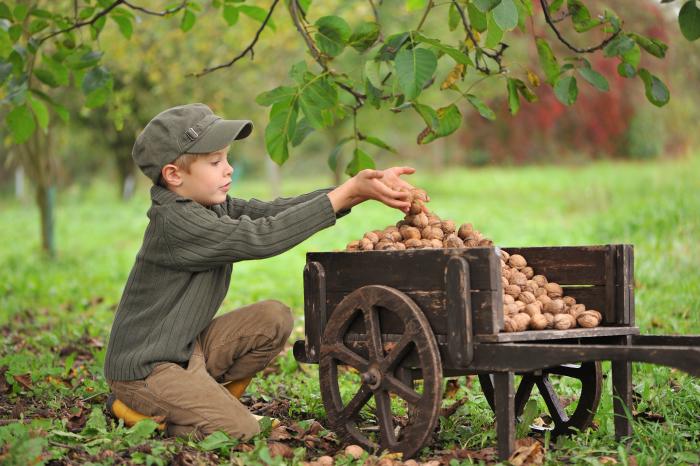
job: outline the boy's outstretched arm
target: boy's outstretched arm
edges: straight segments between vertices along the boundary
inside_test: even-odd
[[[367,169],[362,171],[327,194],[335,212],[348,209],[360,203],[370,199],[376,200],[404,212],[408,212],[410,205],[410,193],[400,188],[409,189],[413,187],[399,178],[400,174],[412,174],[415,170],[409,167],[396,167],[382,171]]]

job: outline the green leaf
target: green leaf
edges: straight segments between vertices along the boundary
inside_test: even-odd
[[[270,121],[265,130],[265,140],[266,148],[270,156],[277,164],[282,165],[289,158],[288,144],[295,131],[298,114],[298,106],[295,99],[291,104],[283,101],[274,104],[271,109],[270,114]]]
[[[682,7],[679,12],[678,20],[681,32],[688,41],[694,41],[700,38],[700,9],[697,5],[695,0],[688,0]]]
[[[111,18],[114,22],[116,22],[123,37],[125,37],[127,40],[130,39],[133,33],[133,25],[131,20],[128,16],[118,15],[112,15]]]
[[[602,24],[600,20],[594,19],[592,18],[588,9],[580,0],[567,0],[567,4],[574,28],[578,32],[584,32]]]
[[[314,130],[313,126],[310,125],[307,118],[302,118],[296,126],[295,132],[293,137],[291,141],[292,146],[295,147],[301,144],[307,136],[313,132]]]
[[[473,66],[473,63],[469,56],[463,53],[457,49],[451,46],[442,43],[437,39],[425,37],[425,36],[421,34],[417,34],[415,38],[416,41],[428,44],[434,47],[443,52],[452,58],[455,62],[460,63],[466,66]]]
[[[373,60],[366,60],[364,67],[364,72],[365,76],[376,89],[381,89],[382,85],[382,80],[379,74],[380,70],[380,62]]]
[[[594,70],[586,67],[582,67],[577,69],[582,77],[592,85],[599,90],[608,92],[609,86],[607,79],[602,75]]]
[[[549,10],[550,14],[556,13],[556,12],[560,10],[563,5],[563,0],[553,0],[549,5]]]
[[[482,101],[478,96],[471,94],[467,94],[466,97],[470,104],[474,106],[481,116],[489,120],[495,120],[496,118],[495,112]]]
[[[185,9],[183,15],[180,26],[180,29],[184,32],[189,31],[194,25],[196,21],[196,17],[194,13],[189,9]]]
[[[17,4],[14,9],[13,14],[15,18],[18,22],[23,22],[26,17],[28,13],[29,9],[27,5],[25,4]]]
[[[49,26],[49,22],[43,19],[38,19],[30,22],[28,30],[33,35],[43,30],[47,27]]]
[[[259,105],[265,106],[269,106],[280,101],[287,100],[291,101],[292,98],[298,94],[298,88],[294,87],[284,86],[280,86],[276,88],[269,91],[264,92],[258,95],[255,100]]]
[[[49,113],[47,108],[45,104],[40,100],[30,96],[28,96],[27,100],[31,107],[38,123],[41,128],[45,130],[48,128],[49,120]]]
[[[124,436],[126,443],[133,446],[143,443],[147,439],[156,431],[158,424],[154,420],[147,418],[137,422],[135,425],[128,429]]]
[[[453,133],[455,131],[460,127],[462,120],[461,114],[455,103],[448,106],[440,108],[436,112],[438,120],[438,127],[436,132],[439,137],[443,137]]]
[[[634,33],[628,33],[629,36],[641,47],[646,51],[652,55],[658,58],[664,58],[668,49],[668,45],[657,39],[651,38]]]
[[[450,31],[454,31],[459,25],[461,21],[461,17],[459,11],[454,3],[450,3],[450,6],[448,12],[448,26]]]
[[[380,89],[376,88],[367,77],[365,80],[365,93],[367,97],[367,103],[377,109],[381,108],[381,96],[382,94]]]
[[[658,107],[662,107],[668,103],[670,99],[670,94],[668,89],[664,83],[657,77],[644,68],[638,70],[638,75],[644,83],[646,97],[652,104]]]
[[[635,43],[633,47],[627,51],[620,55],[620,60],[623,62],[628,64],[632,66],[635,71],[640,63],[641,57],[641,50],[639,46]]]
[[[234,26],[238,22],[239,16],[239,10],[237,7],[229,5],[224,5],[222,12],[222,16],[229,26]]]
[[[338,97],[336,88],[326,78],[315,78],[302,87],[299,101],[300,107],[312,126],[319,129],[328,126],[332,123],[322,111],[330,109],[337,104]]]
[[[373,145],[394,153],[397,153],[396,149],[395,149],[382,140],[376,137],[372,136],[364,136],[364,141]]]
[[[88,72],[83,79],[81,86],[82,90],[86,95],[100,88],[107,87],[112,80],[112,75],[105,67],[95,67]]]
[[[365,169],[375,169],[375,163],[373,159],[365,152],[361,148],[356,148],[353,152],[353,157],[346,167],[345,172],[347,174],[350,176],[354,176],[361,171]]]
[[[501,3],[501,0],[474,0],[473,5],[480,11],[484,13],[491,11]]]
[[[633,39],[624,34],[618,34],[604,49],[604,55],[607,57],[619,56],[623,55],[628,52],[635,47],[635,43]]]
[[[452,104],[446,107],[441,108],[436,111],[430,107],[422,104],[414,104],[415,108],[425,122],[427,127],[417,136],[417,144],[427,144],[441,137],[447,136],[455,131],[461,125],[462,117],[456,105]]]
[[[493,16],[494,20],[501,30],[505,31],[509,31],[515,28],[518,24],[518,10],[515,4],[514,0],[502,0],[499,5],[494,8],[491,13]]]
[[[78,16],[80,20],[84,20],[91,17],[96,9],[93,7],[83,7],[79,12],[79,16]]]
[[[485,13],[476,8],[476,6],[471,2],[467,4],[467,10],[470,22],[472,27],[481,33],[487,30],[487,18]]]
[[[83,69],[95,66],[100,60],[104,52],[98,51],[87,51],[81,54],[78,50],[78,53],[73,54],[68,56],[65,61],[66,65],[71,68],[77,70]]]
[[[318,19],[315,24],[317,31],[315,35],[315,40],[320,50],[330,57],[334,57],[340,54],[344,49],[351,35],[351,30],[348,24],[343,18],[336,16],[325,16]]]
[[[345,137],[340,140],[333,149],[330,154],[327,161],[329,167],[334,173],[337,169],[338,158],[340,158],[342,146],[348,142],[355,139],[352,137]]]
[[[576,78],[573,76],[562,76],[555,84],[554,89],[557,99],[564,104],[568,106],[572,105],[576,101],[578,94],[578,90]]]
[[[624,62],[622,62],[618,64],[617,69],[619,75],[626,78],[634,77],[636,74],[636,69],[631,64]]]
[[[386,38],[384,45],[379,50],[375,58],[378,61],[387,61],[394,60],[398,52],[406,41],[410,38],[410,34],[407,32],[394,34]]]
[[[515,87],[519,94],[529,102],[533,102],[537,101],[537,97],[527,86],[523,80],[517,79],[513,79]]]
[[[428,3],[428,0],[406,0],[405,3],[406,10],[410,12],[425,9]]]
[[[240,12],[257,21],[263,23],[268,14],[268,10],[260,7],[248,5],[240,5],[239,8]],[[275,32],[276,26],[271,17],[265,25]]]
[[[348,41],[348,45],[362,53],[374,45],[379,36],[380,28],[376,22],[361,22],[353,32]]]
[[[6,119],[7,126],[10,130],[16,144],[21,144],[27,141],[34,132],[36,128],[35,120],[29,108],[25,105],[20,105],[15,107],[7,114]]]
[[[495,21],[492,14],[490,12],[487,16],[487,37],[484,45],[488,48],[492,48],[496,47],[503,37],[504,34],[502,29],[498,25]]]
[[[11,21],[13,20],[12,14],[9,8],[4,2],[0,2],[0,19],[7,19]]]
[[[508,99],[509,109],[512,115],[516,115],[520,108],[520,103],[516,80],[509,78],[508,77],[507,82]]]
[[[10,75],[13,67],[11,63],[0,61],[0,85],[1,87]]]
[[[236,446],[238,443],[238,441],[222,431],[216,431],[206,437],[197,444],[199,448],[204,451],[209,451],[218,450],[222,448],[228,448]]]
[[[542,38],[537,38],[536,42],[539,59],[548,83],[552,85],[555,83],[561,72],[556,58],[548,42]]]
[[[414,100],[421,92],[423,87],[432,77],[437,65],[437,60],[433,52],[427,49],[415,47],[411,49],[403,49],[396,55],[395,64],[400,87],[407,100]]]

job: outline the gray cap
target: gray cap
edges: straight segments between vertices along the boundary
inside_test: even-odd
[[[181,155],[187,153],[201,154],[213,152],[221,149],[228,145],[234,140],[246,138],[252,131],[252,122],[248,120],[226,120],[214,114],[208,106],[200,103],[195,103],[170,108],[160,113],[150,121],[137,138],[132,151],[132,157],[144,174],[157,183],[160,176],[162,167],[172,162]]]

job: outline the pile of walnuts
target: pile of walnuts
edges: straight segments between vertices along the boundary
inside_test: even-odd
[[[504,312],[504,331],[509,332],[550,329],[564,330],[578,327],[590,328],[599,326],[602,319],[600,312],[587,309],[572,297],[563,295],[562,287],[557,283],[549,282],[545,276],[535,274],[522,255],[516,254],[510,255],[504,251],[500,250],[501,257]],[[493,246],[493,241],[485,237],[469,223],[464,223],[458,229],[452,220],[442,220],[427,209],[424,203],[427,197],[424,191],[416,189],[411,191],[411,207],[404,219],[381,230],[374,230],[366,233],[361,239],[349,242],[345,251],[394,250],[433,248],[461,248]]]

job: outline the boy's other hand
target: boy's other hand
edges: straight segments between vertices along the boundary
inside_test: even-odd
[[[370,199],[379,201],[390,207],[398,209],[405,213],[410,209],[410,190],[414,187],[399,178],[402,174],[410,174],[416,171],[409,167],[393,167],[382,171],[367,169],[362,171],[332,191],[328,195],[336,212],[346,209]]]

